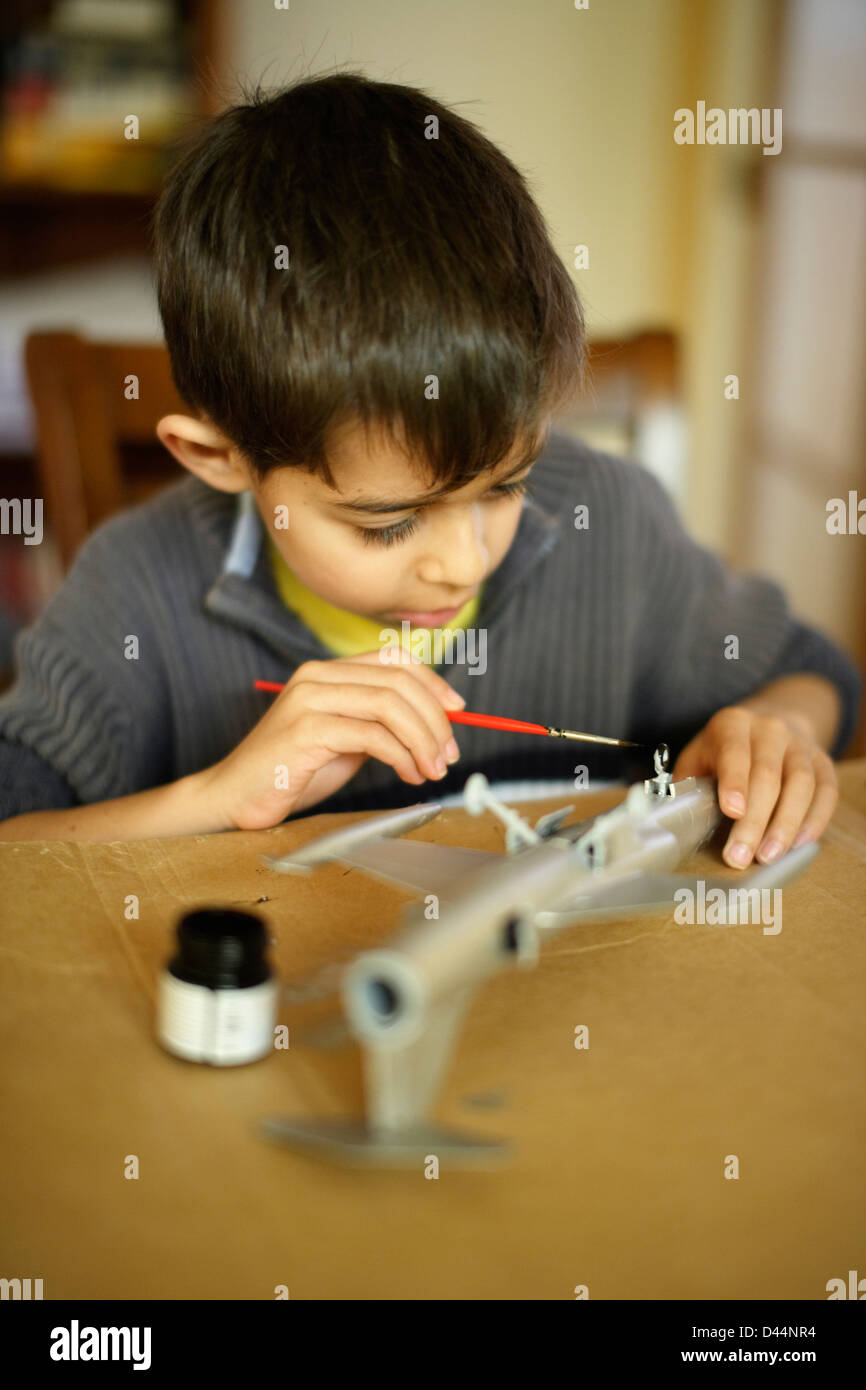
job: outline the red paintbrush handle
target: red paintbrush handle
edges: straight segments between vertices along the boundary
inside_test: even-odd
[[[450,722],[508,731],[548,735],[548,727],[539,724],[516,720],[510,718],[464,711],[445,711]],[[278,692],[284,688],[284,684],[263,680],[254,680],[254,688],[265,691]]]
[[[548,735],[548,728],[539,724],[516,720],[511,718],[461,711],[446,711],[446,715],[451,722],[515,732],[523,732],[537,734]]]

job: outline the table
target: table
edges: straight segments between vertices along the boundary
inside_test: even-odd
[[[278,876],[260,862],[354,818],[314,815],[268,831],[101,845],[41,842],[0,845],[3,1080],[1,1276],[42,1278],[45,1299],[273,1299],[282,1285],[293,1299],[572,1299],[581,1285],[592,1299],[825,1299],[827,1281],[865,1268],[866,1206],[863,1201],[864,1106],[864,901],[866,897],[866,759],[840,764],[841,800],[816,861],[784,891],[783,928],[768,936],[757,923],[723,927],[676,925],[672,912],[569,929],[546,940],[537,969],[508,971],[483,985],[466,1023],[434,1114],[442,1124],[510,1140],[514,1156],[493,1170],[377,1171],[336,1167],[261,1137],[264,1117],[360,1115],[360,1052],[342,1036],[325,993],[336,963],[389,937],[411,895],[335,863],[306,878]],[[156,984],[181,912],[209,904],[260,911],[270,928],[273,961],[288,989],[278,1017],[290,1027],[291,1047],[245,1067],[217,1069],[184,1062],[164,1053],[152,1038]],[[411,838],[502,850],[502,826],[450,807]],[[583,795],[572,820],[617,803],[624,789]],[[574,1047],[576,1026],[589,1029],[589,1048]],[[529,808],[533,821],[562,797]],[[139,1176],[126,1177],[134,1154]]]

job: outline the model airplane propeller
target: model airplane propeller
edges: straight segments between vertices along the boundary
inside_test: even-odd
[[[505,1154],[506,1145],[484,1138],[445,1130],[428,1119],[463,1018],[480,983],[505,968],[534,966],[545,934],[581,923],[621,918],[643,911],[673,908],[675,892],[696,882],[671,872],[711,836],[722,820],[713,781],[693,778],[672,782],[665,744],[655,752],[655,777],[631,786],[622,805],[586,821],[564,826],[573,804],[544,816],[533,826],[495,796],[483,774],[472,774],[464,785],[464,806],[471,815],[493,812],[506,826],[506,854],[399,839],[440,814],[440,803],[423,803],[368,819],[319,838],[284,857],[264,860],[278,873],[310,874],[318,864],[337,861],[436,901],[438,916],[430,921],[423,904],[407,907],[403,925],[386,947],[361,952],[343,973],[342,1001],[348,1027],[363,1049],[365,1084],[364,1123],[274,1119],[264,1125],[271,1138],[348,1163],[414,1165],[433,1154],[463,1163],[485,1164]],[[812,860],[819,846],[810,843],[735,881],[740,889],[779,888]],[[731,886],[730,878],[704,878],[706,889]]]

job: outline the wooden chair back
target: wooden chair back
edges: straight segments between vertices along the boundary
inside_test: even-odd
[[[67,569],[79,547],[96,525],[123,507],[135,504],[178,477],[178,464],[159,443],[154,425],[164,414],[187,411],[172,382],[167,351],[163,345],[90,342],[71,331],[32,332],[25,344],[26,371],[35,420],[37,470],[46,510],[63,568]]]

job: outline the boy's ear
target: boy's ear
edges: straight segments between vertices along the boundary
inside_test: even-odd
[[[248,468],[231,442],[215,425],[191,416],[175,414],[163,417],[157,424],[156,433],[161,442],[183,466],[217,489],[231,493],[242,492],[251,486]]]

